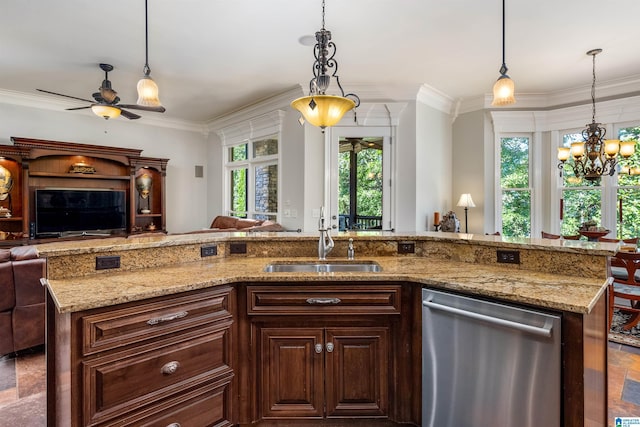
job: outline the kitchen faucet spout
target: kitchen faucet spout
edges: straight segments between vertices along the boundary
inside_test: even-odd
[[[331,237],[329,233],[330,229],[328,225],[325,227],[324,208],[322,206],[321,210],[319,222],[319,230],[320,234],[318,246],[318,254],[319,260],[326,260],[326,257],[333,248],[334,246],[334,242]]]

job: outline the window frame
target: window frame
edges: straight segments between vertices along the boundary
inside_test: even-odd
[[[280,195],[281,191],[280,170],[280,163],[281,141],[280,134],[276,133],[255,138],[245,139],[236,143],[226,144],[223,147],[224,193],[224,212],[229,215],[234,216],[246,215],[246,218],[262,218],[267,217],[277,222],[279,221]],[[256,192],[255,182],[256,178],[256,167],[276,166],[278,171],[277,186],[277,209],[274,211],[257,211],[255,202]],[[240,170],[247,169],[247,186],[246,190],[247,208],[247,212],[240,212],[232,209],[231,192],[231,172],[235,170]],[[254,152],[254,144],[269,139],[277,140],[277,153],[263,156],[255,157]],[[230,154],[234,147],[238,147],[246,144],[247,159],[243,160],[231,161]]]

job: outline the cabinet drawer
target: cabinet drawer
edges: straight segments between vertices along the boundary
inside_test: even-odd
[[[123,346],[201,325],[209,325],[213,322],[231,317],[232,297],[234,291],[230,288],[226,287],[182,296],[168,298],[153,302],[82,316],[83,344],[83,354],[86,355]]]
[[[199,427],[204,426],[227,427],[233,425],[231,421],[232,413],[232,377],[227,377],[222,380],[207,384],[196,389],[184,392],[180,392],[178,396],[168,401],[164,401],[145,410],[136,412],[106,425],[128,425],[144,427],[161,426]]]
[[[180,340],[175,338],[146,346],[136,353],[130,352],[115,353],[83,362],[84,405],[85,423],[93,423],[112,418],[136,408],[142,407],[198,384],[232,373],[230,356],[231,340],[231,324],[229,320],[223,329],[203,329],[203,335],[195,338],[188,335]]]
[[[275,286],[247,286],[247,309],[249,315],[287,315],[321,314],[342,315],[365,314],[401,314],[401,285],[356,285],[350,284],[341,286],[297,286],[293,287],[289,285]]]

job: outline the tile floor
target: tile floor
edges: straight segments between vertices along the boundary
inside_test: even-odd
[[[9,356],[0,357],[0,425],[4,425],[16,427],[46,427],[45,406],[45,370],[44,349],[41,347],[22,352],[17,357]],[[609,343],[609,422],[607,427],[615,427],[613,417],[640,417],[640,348],[631,347],[615,343]]]

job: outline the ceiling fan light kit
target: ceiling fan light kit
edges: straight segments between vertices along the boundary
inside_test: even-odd
[[[145,0],[145,64],[143,69],[144,75],[137,85],[138,98],[137,103],[139,105],[149,107],[160,107],[161,103],[159,99],[159,90],[157,85],[150,76],[150,70],[148,58],[148,0]]]
[[[331,32],[325,29],[325,1],[322,0],[322,28],[315,33],[316,41],[314,49],[315,60],[313,66],[314,77],[310,81],[309,87],[310,91],[309,96],[298,98],[292,102],[291,106],[302,114],[305,120],[323,130],[327,127],[336,125],[342,118],[346,112],[359,106],[361,101],[358,96],[352,93],[345,95],[337,74],[338,64],[335,58],[336,46],[331,40]],[[342,96],[326,95],[326,91],[330,85],[331,77],[335,78],[336,83]],[[330,68],[334,69],[331,75],[327,73]],[[300,120],[301,125],[305,122]]]
[[[109,105],[95,104],[91,106],[93,113],[108,120],[108,119],[113,118],[118,118],[121,114],[121,110],[118,108]]]

